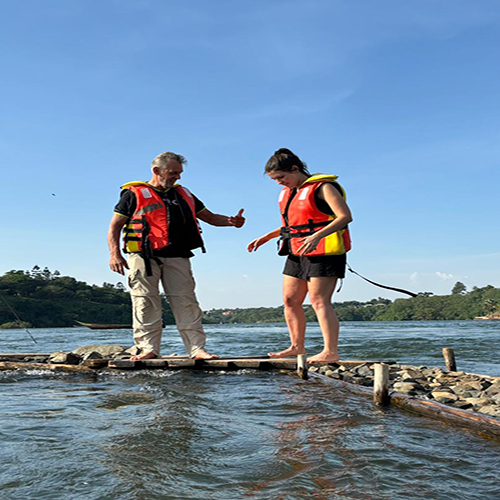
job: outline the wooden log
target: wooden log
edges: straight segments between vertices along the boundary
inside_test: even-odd
[[[45,370],[67,372],[90,373],[96,373],[95,370],[86,366],[78,365],[52,364],[43,363],[21,362],[8,362],[0,362],[0,371],[11,370]]]
[[[392,393],[390,399],[390,404],[410,412],[420,415],[447,423],[452,424],[482,432],[491,436],[500,437],[500,419],[479,414],[471,411],[450,407],[436,402],[414,398],[416,397],[397,393]],[[362,386],[339,380],[333,379],[320,374],[312,373],[311,376],[319,378],[331,385],[340,389],[344,389],[354,394],[367,397],[372,397],[373,392],[371,388]]]
[[[457,371],[457,368],[454,354],[454,350],[451,348],[443,348],[443,354],[447,371]]]
[[[389,404],[389,366],[385,364],[381,363],[374,364],[374,379],[373,396],[373,400],[376,405],[383,406]]]
[[[304,380],[308,380],[308,370],[307,363],[306,354],[301,354],[297,356],[297,373],[300,378]]]
[[[481,431],[500,438],[500,419],[483,415],[470,411],[451,407],[432,401],[417,399],[411,396],[395,393],[391,395],[391,404],[418,414],[440,420],[449,423],[463,426]]]
[[[22,360],[23,358],[30,357],[49,357],[51,353],[0,353],[0,358],[10,360],[10,359],[15,360]]]

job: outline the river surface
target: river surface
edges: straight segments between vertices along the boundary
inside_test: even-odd
[[[499,499],[500,441],[466,430],[391,408],[381,411],[367,400],[315,378],[306,381],[278,372],[256,372],[152,371],[92,375],[56,374],[44,371],[0,372],[0,498],[6,499],[278,499]],[[443,367],[442,347],[454,347],[459,370],[500,376],[500,322],[347,322],[342,324],[340,346],[342,358],[393,360],[410,364]],[[89,343],[115,343],[130,346],[130,330],[92,331],[84,328],[30,329],[38,344],[34,344],[24,330],[0,330],[0,352],[49,352],[74,349]],[[207,325],[208,349],[221,355],[258,355],[288,347],[286,327],[282,324],[260,325]],[[185,354],[174,326],[164,330],[163,354]],[[321,337],[317,324],[308,324],[307,352],[320,351]]]

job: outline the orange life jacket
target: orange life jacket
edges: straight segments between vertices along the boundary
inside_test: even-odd
[[[346,195],[344,190],[336,181],[338,176],[322,174],[314,174],[305,181],[296,191],[296,195],[292,196],[293,191],[285,186],[281,192],[279,198],[279,205],[282,219],[281,238],[289,241],[290,252],[294,255],[299,255],[298,249],[302,244],[301,239],[315,233],[335,219],[335,215],[328,215],[318,209],[315,200],[315,194],[322,184],[327,182],[334,183],[338,186],[345,201]],[[319,256],[344,254],[351,249],[349,230],[346,227],[321,239],[315,250],[301,255],[306,256]]]
[[[137,181],[124,184],[121,189],[128,189],[134,193],[137,204],[135,212],[123,229],[124,253],[140,253],[146,258],[151,257],[153,251],[163,248],[169,244],[169,223],[168,209],[158,193],[152,186],[145,182]],[[187,203],[199,234],[202,247],[201,232],[197,222],[194,197],[188,189],[176,184],[173,188]]]

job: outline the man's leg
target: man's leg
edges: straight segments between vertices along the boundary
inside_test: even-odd
[[[202,311],[198,303],[195,293],[195,283],[191,268],[190,262],[188,258],[162,258],[162,283],[176,321],[176,324],[184,344],[187,352],[190,357],[200,359],[211,359],[217,356],[208,354],[204,349],[206,340],[206,336],[202,324]]]
[[[161,346],[162,324],[162,315],[161,298],[159,294],[159,283],[161,272],[159,265],[153,260],[151,260],[152,276],[147,276],[146,272],[144,259],[140,256],[136,254],[131,254],[128,261],[129,265],[128,283],[132,300],[133,314],[134,344],[141,349],[141,354],[132,358],[136,360],[157,357],[160,355]]]

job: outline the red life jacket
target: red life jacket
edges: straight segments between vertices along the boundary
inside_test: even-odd
[[[281,236],[283,240],[289,240],[290,252],[294,255],[299,255],[298,250],[302,244],[301,239],[314,233],[327,225],[336,218],[335,215],[328,215],[318,209],[315,200],[315,194],[322,184],[332,182],[338,185],[345,201],[346,195],[344,190],[336,181],[337,175],[314,174],[305,181],[296,191],[292,198],[292,189],[285,187],[281,192],[279,198],[279,204],[282,220]],[[316,249],[300,256],[319,256],[343,254],[352,249],[348,226],[321,239]]]
[[[158,193],[152,186],[147,183],[138,181],[125,184],[121,189],[128,189],[134,193],[137,204],[135,212],[123,229],[124,253],[141,253],[145,257],[152,257],[152,251],[160,249],[169,244],[169,234],[168,209]],[[202,243],[200,229],[197,222],[194,197],[187,188],[177,185],[173,187],[188,204]]]

